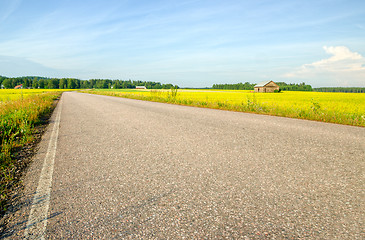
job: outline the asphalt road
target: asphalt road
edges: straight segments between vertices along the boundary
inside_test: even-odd
[[[43,236],[47,239],[220,239],[364,239],[364,184],[365,128],[355,127],[301,120],[181,106],[102,96],[74,93],[64,93],[47,132],[42,141],[38,152],[24,179],[25,188],[21,202],[11,214],[5,237],[16,240],[25,236],[32,238],[33,231],[28,229],[40,223],[29,224],[30,214],[46,155],[51,145],[56,149],[51,183],[47,211],[47,219],[40,221],[47,227]],[[56,123],[59,128],[58,135],[51,136]],[[57,146],[48,143],[53,138],[57,140]],[[60,120],[56,120],[59,112]]]

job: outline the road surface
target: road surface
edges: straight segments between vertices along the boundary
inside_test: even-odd
[[[5,237],[12,239],[26,238],[65,239],[228,239],[364,239],[364,184],[365,128],[347,126],[294,119],[189,107],[78,93],[64,93],[53,115],[51,123],[40,145],[39,150],[24,179],[24,193],[18,207],[11,215]]]

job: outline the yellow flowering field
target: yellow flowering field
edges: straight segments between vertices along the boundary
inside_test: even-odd
[[[177,104],[212,108],[272,115],[329,122],[359,126],[365,126],[365,93],[337,93],[286,91],[279,93],[253,93],[253,91],[239,90],[173,90],[123,90],[97,90],[87,91],[90,93],[124,97],[138,99],[172,103]]]
[[[23,98],[24,99],[30,96],[37,94],[51,92],[57,92],[70,91],[74,91],[74,89],[0,89],[0,102],[9,101]]]

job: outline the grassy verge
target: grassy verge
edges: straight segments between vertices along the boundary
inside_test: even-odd
[[[36,94],[23,98],[7,101],[0,101],[0,141],[1,145],[0,164],[0,212],[6,211],[5,204],[8,198],[16,174],[17,164],[19,164],[15,159],[17,151],[25,145],[33,140],[33,135],[35,132],[35,126],[40,123],[40,118],[53,110],[53,101],[60,96],[62,92],[47,92],[49,93]]]
[[[286,117],[319,121],[333,123],[365,127],[365,94],[350,94],[314,93],[296,92],[274,93],[251,93],[247,91],[195,91],[173,90],[167,91],[153,90],[141,92],[136,92],[132,90],[127,91],[113,90],[115,91],[106,90],[91,90],[82,92],[135,99],[183,105],[208,108],[263,114]]]

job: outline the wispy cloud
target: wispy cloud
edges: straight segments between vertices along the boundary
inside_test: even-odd
[[[0,6],[3,6],[3,11],[0,11],[0,24],[2,24],[10,15],[14,13],[14,11],[18,8],[21,3],[21,0],[12,0],[10,1],[6,1],[4,2],[6,3],[0,4]],[[9,4],[6,4],[7,3]]]
[[[60,70],[49,68],[45,66],[27,59],[17,57],[7,56],[0,55],[0,75],[3,75],[13,77],[19,76],[36,75],[50,76],[53,77],[61,75],[62,73]]]
[[[327,84],[341,86],[348,86],[351,81],[351,85],[365,86],[365,58],[359,53],[350,51],[350,49],[344,46],[335,46],[337,47],[329,46],[331,47],[324,46],[323,48],[327,54],[333,55],[331,57],[314,62],[309,64],[305,64],[300,67],[296,70],[292,72],[285,74],[284,77],[291,78],[312,79],[316,79],[322,78],[321,81],[326,81]]]
[[[360,24],[356,24],[356,28],[357,27],[360,29],[365,31],[365,26]]]

